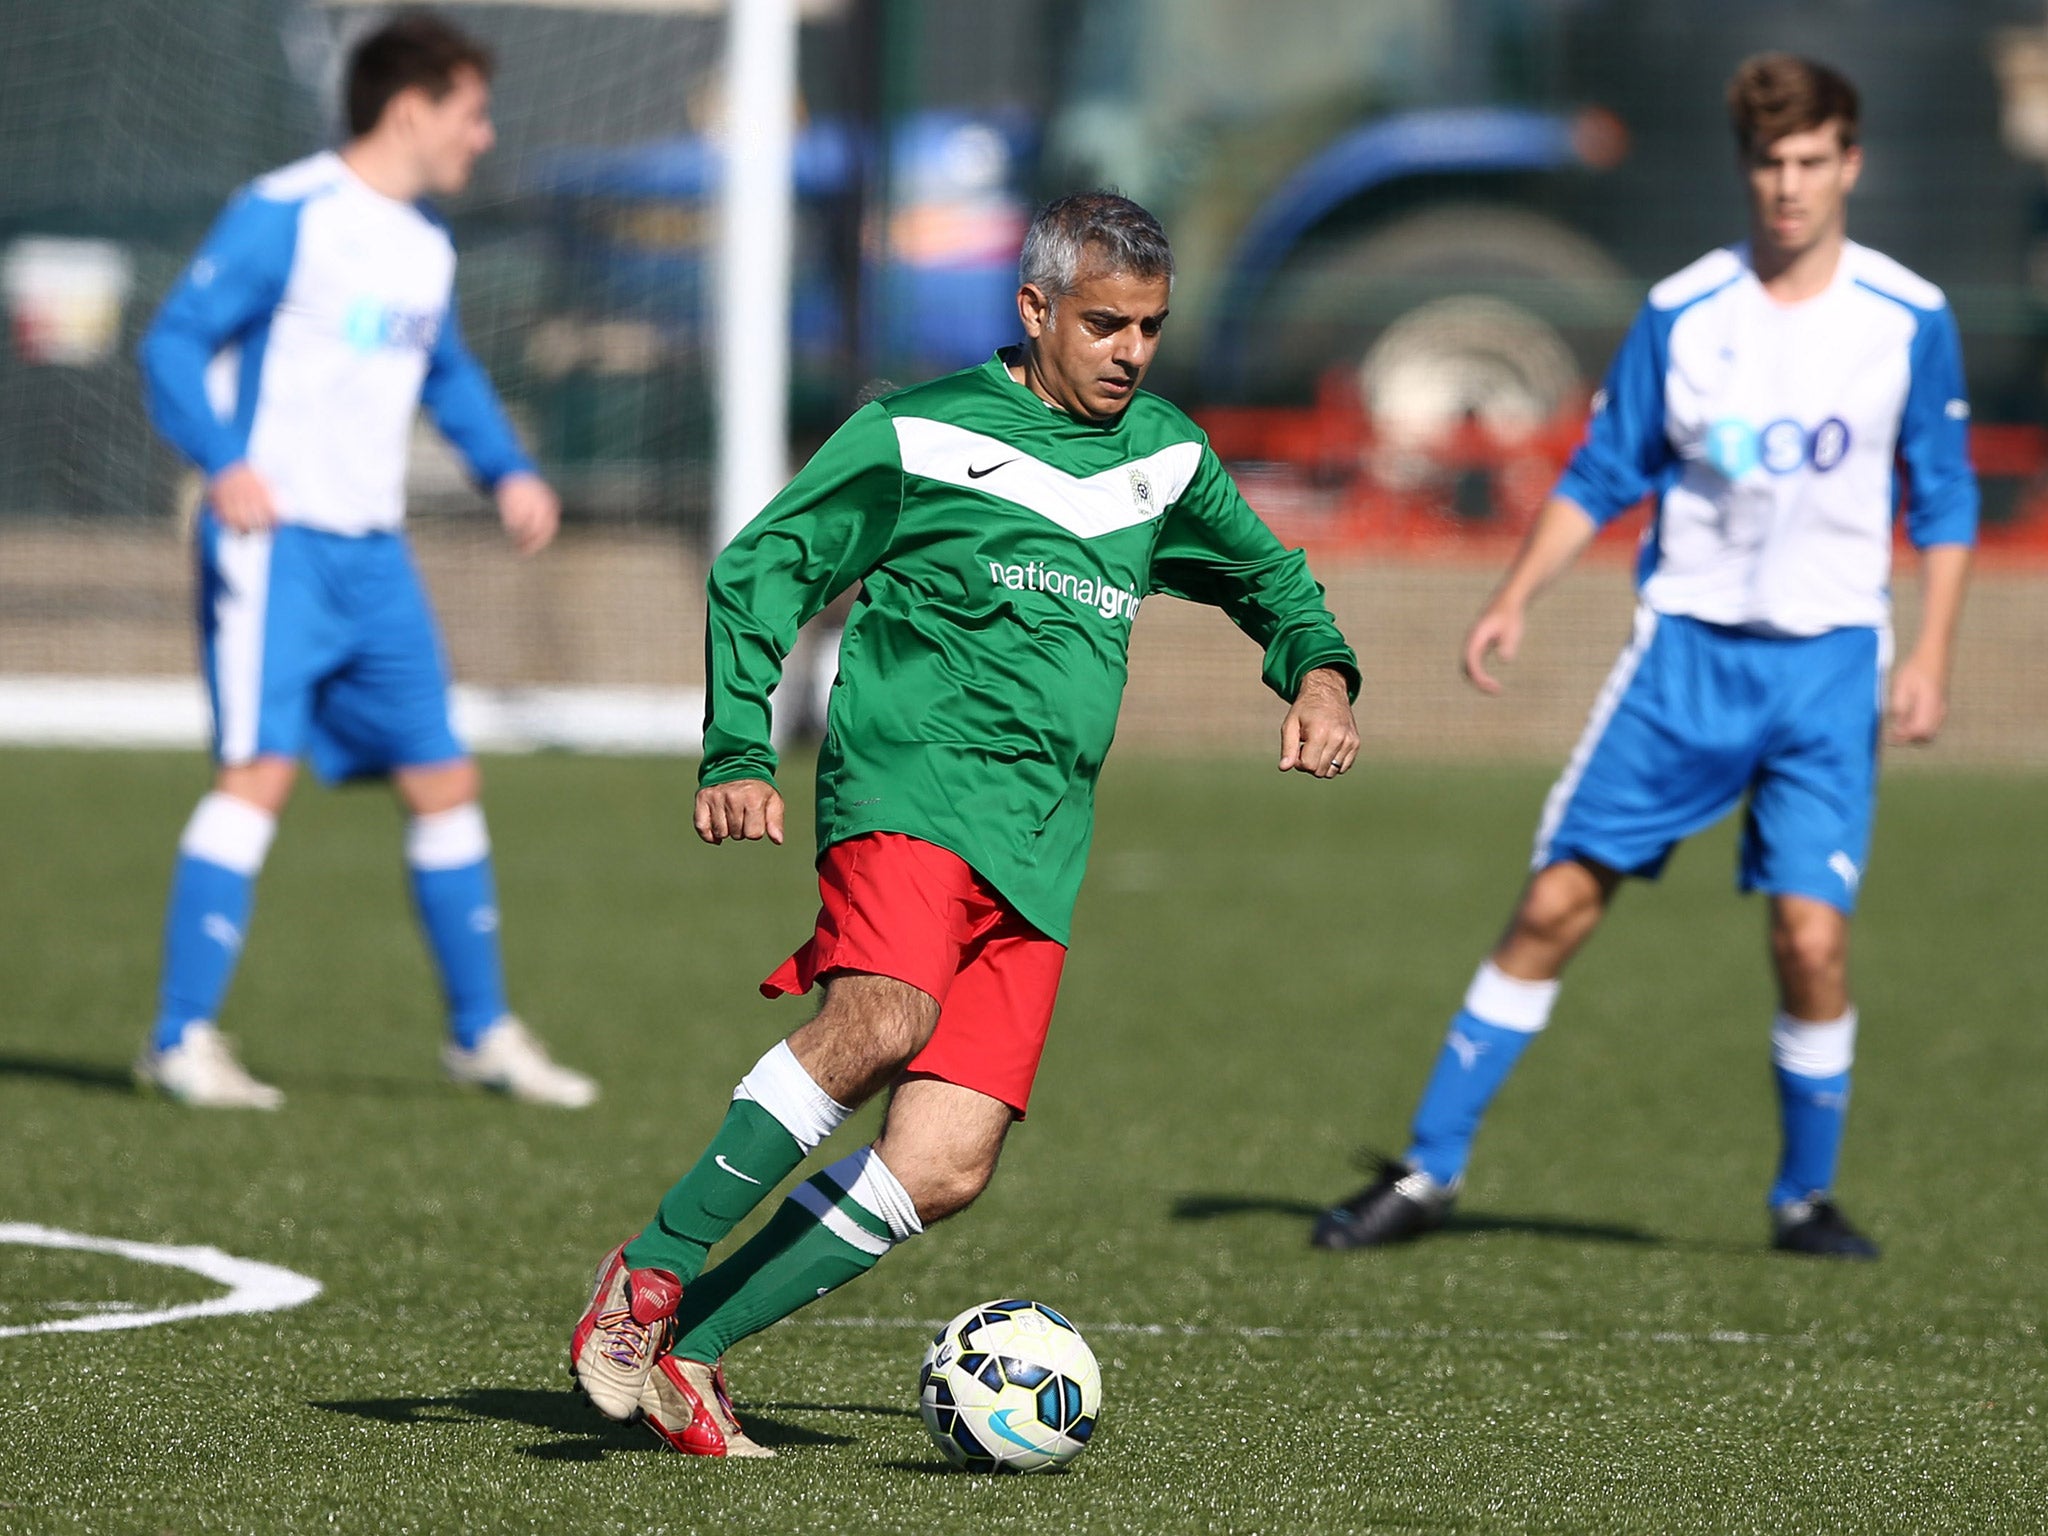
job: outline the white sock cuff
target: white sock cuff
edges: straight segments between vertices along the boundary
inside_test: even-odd
[[[851,1110],[835,1101],[811,1078],[784,1040],[768,1051],[734,1090],[733,1098],[756,1102],[788,1130],[807,1156],[849,1117]]]
[[[857,1204],[886,1223],[895,1242],[901,1242],[922,1232],[923,1226],[910,1196],[870,1145],[862,1148],[825,1170],[826,1176],[841,1187]]]
[[[1848,1072],[1853,1064],[1858,1013],[1853,1006],[1838,1019],[1827,1021],[1808,1021],[1780,1012],[1775,1018],[1771,1039],[1773,1064],[1799,1077],[1830,1078]]]
[[[1524,1033],[1535,1033],[1546,1027],[1560,987],[1560,980],[1533,981],[1514,978],[1502,971],[1489,959],[1480,966],[1464,998],[1463,1008],[1484,1023]]]
[[[201,798],[183,831],[179,845],[181,853],[245,876],[253,876],[261,870],[276,830],[276,818],[268,812],[244,800],[214,790]]]
[[[468,867],[490,856],[490,842],[486,822],[479,803],[471,802],[448,810],[413,817],[407,827],[405,851],[408,864],[418,870],[448,870]]]

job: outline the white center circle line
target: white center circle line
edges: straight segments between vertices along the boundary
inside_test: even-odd
[[[98,1332],[149,1327],[203,1317],[250,1314],[285,1310],[305,1304],[321,1294],[322,1283],[285,1268],[230,1255],[211,1246],[179,1246],[101,1237],[27,1223],[0,1223],[0,1243],[105,1254],[136,1262],[186,1270],[229,1288],[224,1295],[149,1311],[110,1311],[31,1324],[0,1327],[0,1338],[47,1333]]]

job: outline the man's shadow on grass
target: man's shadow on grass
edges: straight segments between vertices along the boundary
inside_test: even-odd
[[[309,1407],[405,1427],[421,1427],[488,1420],[527,1426],[561,1437],[521,1447],[521,1453],[542,1460],[599,1462],[609,1453],[672,1453],[645,1426],[608,1421],[573,1391],[508,1388],[480,1388],[443,1396],[310,1402]],[[761,1444],[773,1449],[851,1444],[854,1437],[821,1432],[748,1410],[744,1419],[748,1433]],[[902,1410],[858,1405],[791,1403],[763,1404],[769,1410],[865,1413],[894,1413]]]
[[[60,1083],[103,1091],[116,1092],[131,1096],[136,1092],[135,1081],[129,1068],[61,1058],[0,1052],[0,1079],[18,1078]]]
[[[382,1075],[352,1071],[322,1072],[316,1070],[300,1073],[261,1073],[265,1080],[277,1082],[297,1098],[375,1098],[380,1099],[446,1097],[462,1092],[441,1079],[418,1076]],[[152,1096],[139,1089],[131,1067],[56,1057],[0,1052],[0,1082],[15,1079],[61,1084],[129,1097],[147,1098]]]
[[[1500,1232],[1648,1247],[1669,1246],[1668,1238],[1633,1226],[1533,1216],[1454,1212],[1447,1217],[1440,1231],[1453,1234]],[[1188,1194],[1175,1199],[1171,1214],[1179,1221],[1204,1221],[1246,1215],[1282,1215],[1313,1223],[1328,1207],[1302,1200],[1258,1195]]]

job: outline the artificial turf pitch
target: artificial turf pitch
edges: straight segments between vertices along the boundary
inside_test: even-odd
[[[1833,1265],[1765,1253],[1762,1201],[1775,1150],[1761,908],[1732,896],[1726,831],[1683,851],[1660,888],[1629,891],[1490,1121],[1452,1230],[1401,1251],[1333,1256],[1305,1244],[1317,1206],[1352,1189],[1360,1143],[1395,1148],[1444,1023],[1514,891],[1544,772],[1366,767],[1336,786],[1240,765],[1119,761],[1104,780],[1098,843],[1037,1104],[981,1204],[729,1360],[743,1415],[780,1460],[730,1465],[681,1459],[640,1429],[603,1423],[565,1389],[564,1344],[597,1257],[638,1223],[711,1129],[736,1078],[807,1005],[760,1001],[752,986],[802,935],[812,904],[805,825],[784,849],[698,847],[688,835],[687,764],[535,759],[491,763],[489,788],[514,1001],[564,1056],[604,1079],[602,1106],[579,1114],[501,1104],[439,1082],[433,985],[405,908],[395,812],[379,793],[301,794],[274,850],[227,1023],[251,1065],[290,1096],[278,1115],[197,1113],[134,1095],[125,1072],[147,1014],[171,846],[204,774],[192,758],[0,752],[0,1221],[223,1250],[317,1278],[325,1293],[297,1310],[124,1331],[0,1337],[0,1531],[1235,1532],[2036,1532],[2048,1528],[2048,1361],[2040,1324],[2048,1255],[2041,1200],[2048,779],[1902,773],[1889,781],[1855,959],[1864,1020],[1843,1203],[1887,1248],[1878,1265]],[[1040,1297],[1075,1318],[1103,1361],[1106,1405],[1095,1446],[1064,1476],[994,1480],[946,1471],[914,1414],[913,1373],[931,1322],[1009,1293]],[[91,1255],[0,1244],[0,1327],[218,1294],[198,1277]]]

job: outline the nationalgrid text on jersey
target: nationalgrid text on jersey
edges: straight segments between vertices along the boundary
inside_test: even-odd
[[[1133,620],[1141,598],[1135,592],[1115,587],[1109,583],[1054,570],[1033,561],[1021,566],[989,561],[992,583],[1012,589],[1052,592],[1093,608],[1106,620]]]

